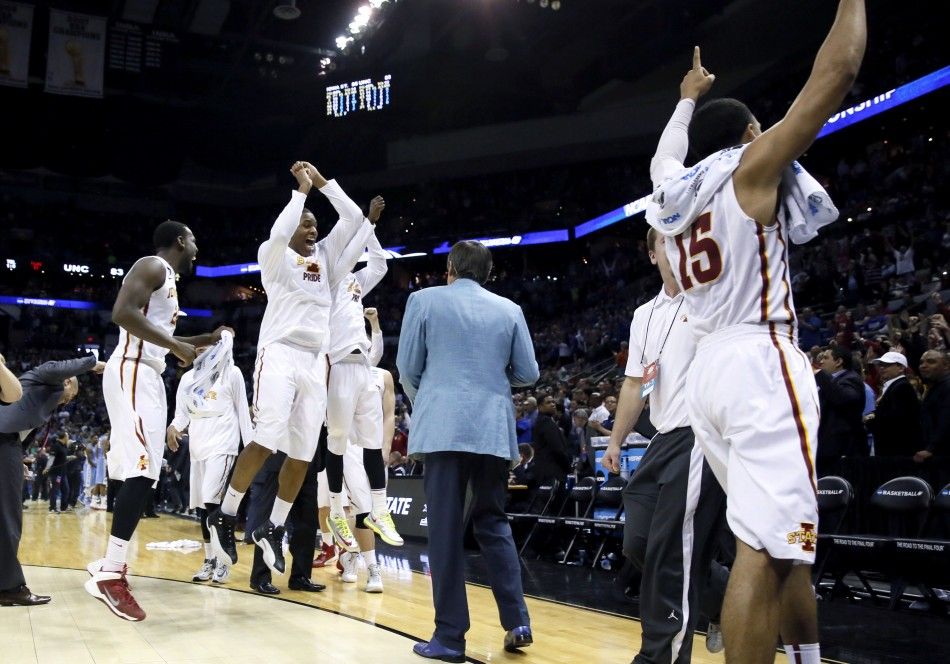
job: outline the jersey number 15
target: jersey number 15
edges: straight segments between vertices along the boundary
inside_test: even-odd
[[[689,290],[698,285],[708,284],[719,278],[722,272],[722,253],[716,241],[711,237],[712,229],[711,213],[707,212],[698,217],[693,223],[689,232],[688,249],[684,244],[684,233],[675,237],[679,255],[678,269],[681,283],[683,290]]]

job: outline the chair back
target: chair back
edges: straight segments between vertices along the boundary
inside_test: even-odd
[[[872,506],[882,511],[886,516],[888,532],[884,534],[894,537],[920,537],[925,526],[926,517],[934,497],[932,488],[927,482],[917,477],[905,476],[889,480],[876,489],[870,500]]]

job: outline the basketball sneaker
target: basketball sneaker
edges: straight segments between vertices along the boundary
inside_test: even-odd
[[[127,566],[120,572],[107,572],[99,570],[94,572],[91,578],[85,582],[84,587],[89,594],[100,600],[116,615],[126,620],[133,621],[142,621],[147,616],[131,594],[126,578]]]
[[[724,648],[724,643],[720,624],[715,622],[710,622],[707,629],[707,633],[705,643],[707,650],[711,653],[720,653]]]
[[[216,562],[215,565],[212,578],[212,583],[225,583],[229,578],[231,570],[231,565],[225,562],[220,564]]]
[[[236,517],[224,514],[219,508],[207,516],[207,526],[210,533],[212,546],[218,560],[225,560],[230,559],[232,565],[237,563],[238,557],[235,544],[234,533]]]
[[[402,546],[404,541],[397,531],[396,527],[391,515],[387,512],[380,515],[371,513],[364,518],[364,525],[375,533],[386,543],[392,546]]]
[[[350,552],[346,552],[340,555],[337,565],[341,575],[341,580],[345,583],[357,583],[357,574],[359,554]]]
[[[360,549],[349,527],[346,517],[344,515],[334,516],[332,513],[327,519],[333,538],[339,547],[347,552],[356,552]],[[368,518],[364,521],[368,524]]]
[[[285,562],[283,548],[283,542],[285,531],[284,526],[276,526],[268,521],[253,531],[252,536],[254,543],[262,549],[264,562],[272,571],[278,574],[283,574],[285,570]]]
[[[368,570],[369,574],[365,588],[365,592],[370,593],[383,593],[383,584],[380,571],[380,565],[378,564],[368,565]]]
[[[193,576],[193,582],[204,582],[211,579],[215,570],[215,561],[213,560],[205,559],[201,567]]]
[[[336,546],[332,544],[327,544],[322,544],[320,553],[314,560],[312,567],[315,568],[320,568],[331,565],[333,563],[338,559],[338,555]]]

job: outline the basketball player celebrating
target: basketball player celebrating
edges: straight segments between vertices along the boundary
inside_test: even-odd
[[[183,432],[187,429],[189,434],[190,476],[190,508],[197,510],[204,543],[205,560],[193,577],[193,581],[213,581],[220,584],[226,581],[230,572],[230,559],[216,559],[207,528],[206,516],[219,508],[242,440],[248,445],[253,439],[253,427],[251,422],[243,373],[233,362],[228,351],[220,375],[204,396],[205,407],[198,407],[188,396],[196,381],[195,369],[190,370],[182,376],[177,390],[175,415],[166,432],[166,443],[173,452],[178,450]],[[199,355],[203,355],[204,349],[199,349]]]
[[[817,56],[810,77],[782,121],[763,133],[747,106],[735,100],[720,98],[697,110],[689,127],[689,144],[704,159],[690,170],[680,169],[655,191],[647,210],[647,222],[667,237],[666,250],[685,298],[698,346],[686,383],[690,422],[705,455],[728,497],[727,518],[737,541],[737,554],[721,614],[727,662],[773,662],[776,637],[781,634],[790,661],[812,664],[820,661],[815,598],[810,576],[817,538],[817,505],[814,467],[818,412],[817,391],[809,360],[798,348],[788,266],[788,242],[804,243],[838,215],[827,194],[795,161],[813,141],[829,116],[837,109],[856,78],[865,50],[866,24],[864,0],[841,0],[834,23]]]
[[[359,520],[391,546],[403,545],[386,505],[386,473],[382,450],[382,419],[378,393],[372,389],[371,362],[369,356],[371,342],[366,333],[362,298],[378,284],[387,271],[386,256],[374,233],[370,233],[367,241],[360,237],[355,240],[368,246],[369,253],[366,267],[345,276],[336,288],[330,321],[330,369],[327,412],[328,448],[326,471],[330,508],[328,526],[339,546],[349,552],[357,551],[357,545],[348,527],[341,496],[344,471],[344,455],[348,444],[355,444],[362,449],[364,468],[369,480],[372,502],[370,513]],[[375,321],[375,309],[371,315]]]
[[[243,496],[258,470],[272,453],[282,450],[287,455],[280,472],[278,493],[268,522],[256,529],[251,537],[262,550],[265,564],[275,573],[282,574],[285,568],[282,546],[285,521],[313,459],[326,411],[327,387],[327,362],[325,349],[329,344],[329,321],[333,290],[354,266],[365,246],[348,246],[362,227],[369,226],[360,209],[333,180],[327,181],[312,164],[297,161],[290,170],[299,185],[272,227],[270,237],[259,247],[258,260],[268,300],[261,326],[255,374],[254,396],[255,438],[240,454],[228,489],[220,508],[207,518],[215,556],[237,562],[234,534],[235,516]],[[341,218],[327,237],[317,243],[317,220],[303,205],[313,185],[328,198]],[[383,201],[375,198],[369,215],[377,218]]]
[[[112,311],[112,320],[120,327],[118,344],[105,366],[103,392],[111,426],[110,447],[107,458],[110,479],[123,480],[116,498],[110,535],[105,558],[90,563],[87,568],[92,576],[84,585],[88,593],[101,600],[119,617],[132,621],[142,621],[146,615],[132,595],[126,579],[128,546],[153,486],[158,479],[162,465],[166,416],[166,394],[161,375],[165,368],[165,356],[170,351],[179,358],[180,366],[190,366],[196,355],[195,346],[210,345],[219,340],[224,327],[212,333],[191,337],[173,337],[179,312],[176,282],[179,274],[191,272],[198,252],[193,233],[185,224],[167,220],[157,227],[153,236],[156,255],[139,259],[124,278]]]

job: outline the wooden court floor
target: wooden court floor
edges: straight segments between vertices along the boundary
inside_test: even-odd
[[[286,577],[274,578],[283,593],[276,599],[249,591],[248,578],[252,547],[239,545],[239,561],[227,585],[193,584],[190,579],[204,557],[201,549],[188,552],[146,550],[148,541],[201,540],[197,523],[169,516],[141,522],[129,556],[133,592],[149,617],[139,624],[120,620],[83,590],[86,563],[103,555],[111,515],[99,510],[50,515],[44,503],[28,503],[20,552],[29,586],[36,592],[54,595],[51,604],[38,608],[0,608],[0,663],[166,663],[300,662],[393,663],[425,661],[411,653],[413,643],[431,636],[433,621],[430,579],[409,569],[408,563],[393,557],[382,557],[385,592],[377,596],[362,592],[366,570],[361,570],[359,584],[341,584],[334,570],[314,570],[313,579],[329,585],[322,594],[286,590]],[[518,656],[502,650],[503,634],[489,589],[470,584],[468,590],[472,627],[468,635],[467,656],[474,662],[613,663],[630,662],[640,641],[640,623],[633,619],[529,597],[535,644]],[[702,664],[725,661],[718,655],[708,654],[699,635],[693,651],[693,661]]]

